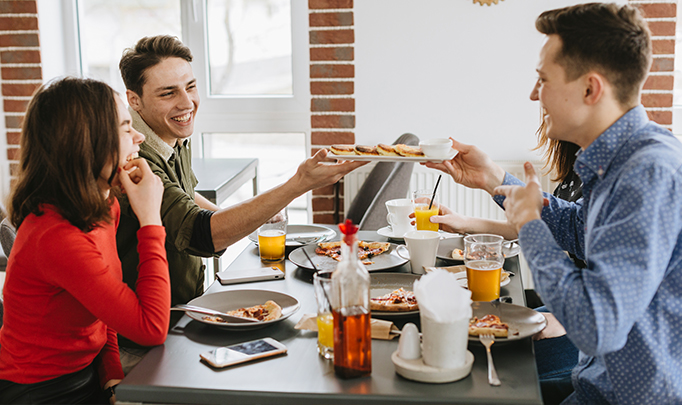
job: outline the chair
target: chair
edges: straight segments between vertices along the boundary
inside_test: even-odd
[[[9,222],[8,218],[4,218],[0,223],[0,243],[6,257],[9,257],[11,249],[13,245],[16,235],[16,231],[13,225]]]
[[[406,198],[414,165],[414,162],[379,162],[372,170],[352,201],[345,218],[352,220],[362,230],[377,230],[388,225],[386,218],[388,213],[384,203],[390,199]],[[410,133],[404,133],[393,144],[419,145],[419,138]]]

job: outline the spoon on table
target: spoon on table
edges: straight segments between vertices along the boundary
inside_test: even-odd
[[[175,310],[187,312],[192,312],[204,314],[213,316],[218,317],[224,320],[229,323],[245,323],[260,322],[259,320],[255,319],[239,317],[226,314],[226,313],[206,308],[193,305],[184,304],[180,304],[171,308],[171,310]]]

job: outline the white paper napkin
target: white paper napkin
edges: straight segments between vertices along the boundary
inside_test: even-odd
[[[447,271],[439,269],[435,269],[422,277],[414,283],[414,292],[418,302],[421,314],[437,322],[444,323],[454,322],[464,318],[468,320],[472,317],[471,300],[471,291],[461,288],[455,275]]]

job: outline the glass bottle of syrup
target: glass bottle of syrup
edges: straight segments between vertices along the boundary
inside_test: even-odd
[[[366,376],[371,373],[371,332],[369,302],[370,280],[369,274],[365,267],[358,258],[358,245],[357,234],[358,228],[349,219],[345,224],[338,225],[343,235],[341,247],[341,261],[332,275],[332,308],[334,327],[334,368],[337,375],[343,378],[350,378]]]

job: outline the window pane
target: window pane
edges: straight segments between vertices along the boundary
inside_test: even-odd
[[[210,85],[211,95],[293,95],[291,28],[291,11],[290,0],[208,0],[207,5],[208,52],[210,75]]]
[[[106,82],[123,94],[125,90],[118,68],[118,64],[124,49],[131,47],[142,37],[165,34],[175,36],[181,39],[181,14],[180,0],[78,0],[80,14],[79,19],[80,41],[83,75],[87,77],[98,79]]]
[[[265,191],[283,183],[295,174],[298,167],[302,161],[306,159],[305,133],[269,133],[227,134],[212,133],[203,135],[205,158],[259,158],[258,175],[259,191]],[[303,195],[294,200],[289,206],[290,223],[307,224],[307,198]],[[223,206],[230,206],[252,197],[251,183],[247,184],[226,200]]]

